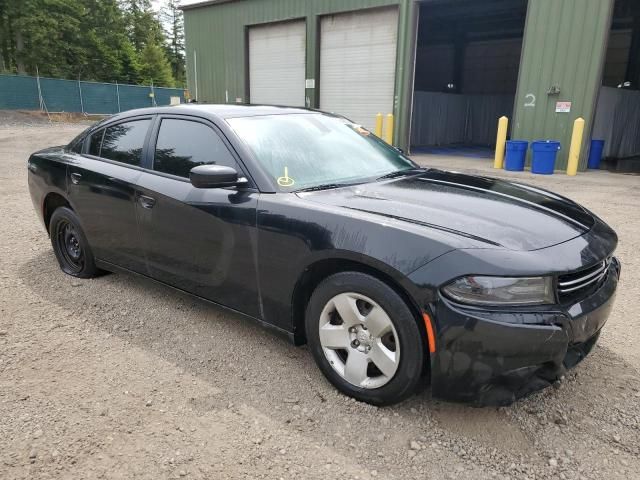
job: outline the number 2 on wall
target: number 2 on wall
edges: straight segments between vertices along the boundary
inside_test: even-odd
[[[525,95],[525,102],[524,107],[535,107],[535,103],[536,99],[535,95],[531,93],[529,93]]]

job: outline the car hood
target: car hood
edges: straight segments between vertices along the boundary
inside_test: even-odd
[[[565,242],[589,231],[595,222],[593,215],[576,203],[547,191],[530,186],[487,178],[437,170],[428,170],[422,173],[401,178],[313,192],[299,193],[300,197],[315,202],[369,213],[377,216],[397,219],[434,228],[473,239],[495,247],[502,247],[514,250],[536,250]]]

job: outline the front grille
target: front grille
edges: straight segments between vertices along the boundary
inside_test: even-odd
[[[576,272],[558,276],[558,294],[561,300],[570,297],[572,298],[584,295],[591,291],[596,289],[604,282],[611,262],[610,257],[597,264]]]

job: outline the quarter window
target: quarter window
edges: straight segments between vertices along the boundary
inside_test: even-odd
[[[100,152],[101,157],[131,165],[140,166],[142,159],[142,152],[146,135],[151,121],[148,119],[122,123],[108,127],[105,129]]]
[[[81,154],[82,150],[86,136],[85,137],[85,132],[83,132],[71,141],[67,147],[71,152]]]
[[[77,141],[71,146],[71,151],[74,153],[82,153],[82,151],[83,141],[81,140]]]
[[[159,130],[154,157],[154,170],[174,175],[188,178],[190,170],[197,165],[213,164],[227,166],[237,169],[237,164],[225,144],[212,128],[198,122],[174,119],[163,119]]]
[[[104,129],[102,129],[93,133],[90,138],[88,154],[95,156],[100,156],[100,149],[104,132]]]

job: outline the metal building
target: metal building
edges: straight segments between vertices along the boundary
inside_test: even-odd
[[[305,106],[339,113],[372,129],[376,113],[395,114],[394,144],[414,152],[427,145],[491,145],[495,140],[496,121],[501,114],[510,118],[510,138],[533,140],[547,138],[559,140],[563,146],[556,166],[565,167],[573,122],[578,116],[586,120],[585,147],[582,151],[581,168],[585,168],[588,141],[591,137],[599,98],[612,98],[602,109],[599,122],[604,126],[613,111],[613,94],[600,95],[603,86],[617,84],[637,91],[640,80],[640,2],[629,0],[211,0],[184,6],[188,83],[191,96],[208,103],[260,103]],[[622,141],[625,146],[611,152],[640,151],[640,136]]]

